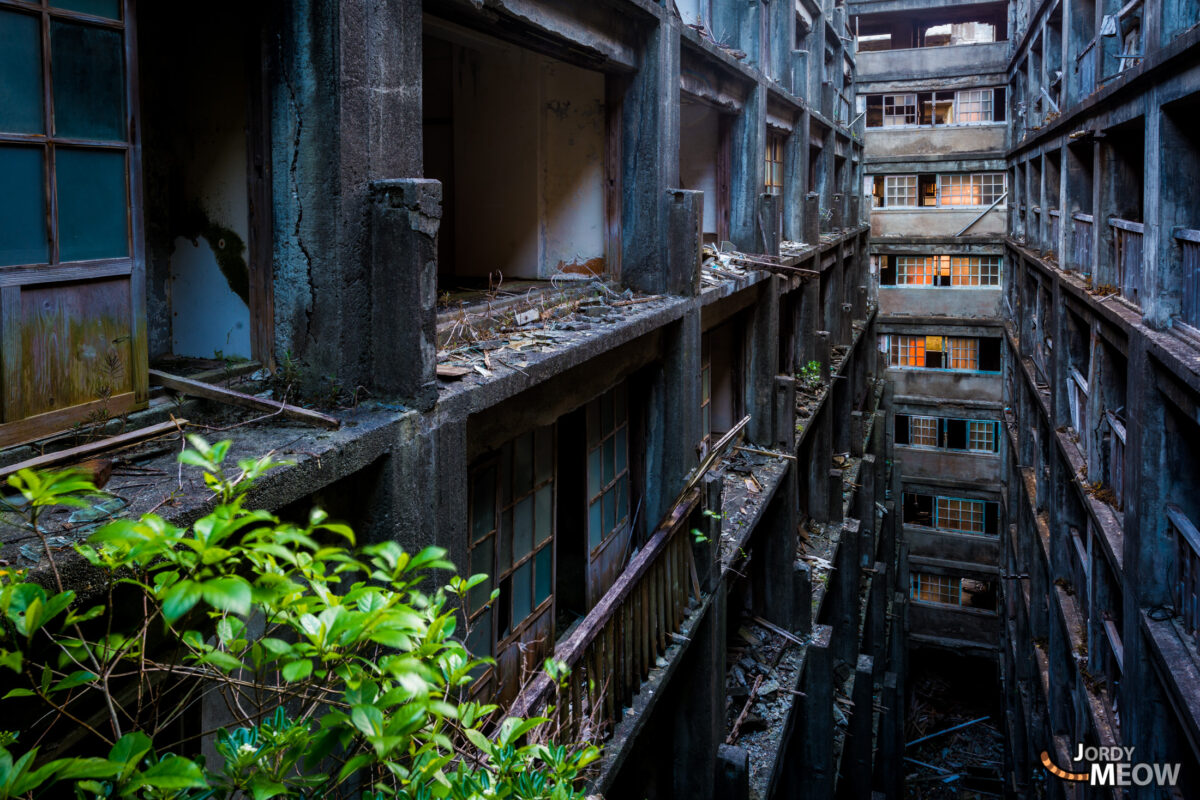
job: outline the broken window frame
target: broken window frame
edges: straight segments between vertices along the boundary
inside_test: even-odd
[[[935,502],[934,527],[939,530],[975,535],[985,535],[985,520],[986,510],[985,501],[972,499],[941,496],[937,496]]]
[[[1175,548],[1175,566],[1173,598],[1183,629],[1192,636],[1194,645],[1200,646],[1200,531],[1179,506],[1169,503],[1166,507],[1167,528]]]
[[[990,87],[940,91],[887,93],[867,95],[866,102],[868,112],[878,111],[866,114],[866,126],[873,129],[904,127],[912,128],[933,127],[973,126],[1003,123],[1002,115],[997,115],[997,109],[1003,102],[1004,88]]]
[[[913,126],[917,125],[917,95],[913,93],[903,93],[899,94],[882,94],[882,121],[880,127],[892,127]]]
[[[999,422],[995,420],[984,420],[917,415],[897,413],[894,420],[894,439],[897,446],[925,449],[936,449],[964,453],[994,455],[999,452]],[[963,448],[951,446],[952,423],[962,425]],[[920,442],[914,432],[914,422],[919,420],[922,428],[928,429],[932,423],[933,433],[932,444],[924,431]]]
[[[959,209],[988,207],[999,201],[1006,190],[1007,173],[1001,172],[983,172],[981,173],[899,174],[875,176],[876,180],[882,177],[884,189],[881,208],[920,209],[934,208]]]
[[[921,335],[893,334],[887,334],[888,363],[891,367],[904,368],[915,368],[924,367],[926,361],[925,354],[925,337]]]
[[[586,409],[587,445],[587,536],[589,557],[601,549],[629,523],[630,489],[629,448],[628,434],[629,424],[628,393],[626,385],[622,383],[589,402]],[[599,526],[594,528],[593,512],[599,516]],[[605,466],[612,460],[611,477],[606,477],[609,471]],[[593,481],[593,470],[600,471]]]
[[[885,255],[881,257],[887,260],[880,270],[880,285],[886,287],[909,287],[913,286],[941,288],[997,288],[1001,286],[1001,272],[1002,256],[996,255],[975,256],[919,255]],[[948,275],[948,280],[935,280],[935,273],[939,279]]]
[[[910,576],[910,599],[915,601],[933,603],[941,605],[950,605],[961,606],[961,577],[913,571]]]
[[[939,421],[936,417],[914,416],[909,417],[909,446],[935,448],[939,447]]]
[[[523,433],[506,442],[498,452],[480,461],[470,472],[468,484],[468,529],[470,533],[468,559],[473,575],[484,571],[490,578],[473,589],[468,604],[470,620],[490,629],[479,634],[491,650],[473,654],[495,656],[520,636],[528,626],[553,604],[555,595],[556,486],[557,466],[556,425],[552,424]],[[518,557],[515,526],[519,505],[529,502],[529,551]],[[492,527],[475,539],[476,513],[484,508],[474,503],[477,490],[492,498]],[[518,575],[528,566],[529,609],[517,620],[515,583]],[[529,447],[528,486],[518,486],[519,448]],[[483,570],[485,559],[476,559],[476,552],[488,540],[491,544],[491,570]],[[543,570],[548,570],[547,594],[538,600],[539,579]],[[548,514],[547,532],[541,540],[536,536],[541,513]],[[489,597],[494,588],[501,592],[495,601],[476,606],[476,600]],[[545,491],[549,507],[538,509],[539,496]],[[495,485],[489,488],[482,477],[490,471]],[[476,681],[482,682],[489,678],[493,668],[489,667]]]

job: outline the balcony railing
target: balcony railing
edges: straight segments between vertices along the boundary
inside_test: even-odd
[[[1051,209],[1048,213],[1050,224],[1049,241],[1046,249],[1058,252],[1061,229],[1061,209]]]
[[[1141,276],[1143,257],[1143,224],[1113,217],[1109,221],[1113,231],[1113,261],[1117,286],[1123,296],[1133,302],[1138,304],[1141,285]]]
[[[1092,258],[1092,236],[1093,216],[1076,212],[1072,217],[1071,260],[1070,265],[1081,272],[1090,273],[1093,267]]]
[[[571,668],[564,687],[558,688],[548,675],[540,673],[524,686],[508,713],[522,718],[541,713],[552,702],[555,718],[565,740],[574,740],[587,729],[598,739],[623,717],[623,712],[673,640],[685,618],[689,594],[699,591],[695,578],[691,539],[687,523],[699,503],[699,492],[694,490],[677,504],[670,517],[658,527],[644,548],[635,555],[617,581],[566,639],[557,645],[553,657]]]
[[[1181,321],[1200,330],[1200,230],[1180,229],[1175,232],[1175,238],[1179,242],[1182,253],[1182,288]]]

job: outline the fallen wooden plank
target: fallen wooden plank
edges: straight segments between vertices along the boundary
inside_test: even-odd
[[[438,364],[436,368],[436,374],[438,378],[452,380],[460,378],[473,372],[471,368],[447,364]]]
[[[219,402],[266,412],[277,412],[288,418],[336,430],[341,424],[339,420],[331,416],[307,409],[273,400],[253,396],[214,385],[151,369],[148,375],[158,384],[177,392]]]
[[[23,469],[42,469],[83,460],[96,454],[132,444],[137,443],[178,431],[180,427],[187,424],[187,420],[172,420],[64,450],[39,456],[4,467],[0,467],[0,481]]]

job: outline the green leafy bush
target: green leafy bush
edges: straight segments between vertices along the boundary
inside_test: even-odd
[[[277,464],[269,456],[225,468],[229,441],[211,445],[194,436],[180,460],[201,469],[216,501],[213,511],[184,529],[154,515],[108,523],[77,549],[105,577],[101,603],[82,609],[51,559],[54,588],[48,590],[18,571],[0,570],[0,675],[12,673],[0,720],[44,720],[21,731],[0,732],[0,797],[56,797],[217,798],[400,798],[406,800],[510,798],[569,800],[582,797],[581,775],[599,753],[593,745],[555,745],[546,718],[498,720],[498,708],[464,699],[473,674],[486,662],[472,659],[456,635],[457,608],[484,576],[452,577],[447,585],[426,591],[432,571],[454,569],[436,547],[410,555],[394,542],[355,547],[354,532],[315,509],[304,527],[246,507],[246,493],[258,476]],[[95,488],[79,474],[22,472],[7,481],[20,499],[6,505],[46,545],[42,516],[52,506],[86,505]],[[226,710],[226,725],[212,730],[188,730],[201,702]],[[71,741],[68,757],[40,759],[48,743],[65,739]],[[199,752],[203,736],[217,757],[206,760]]]

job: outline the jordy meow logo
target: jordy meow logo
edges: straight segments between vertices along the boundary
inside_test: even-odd
[[[1067,772],[1053,763],[1047,751],[1042,751],[1041,760],[1046,769],[1058,778],[1068,781],[1088,782],[1091,786],[1112,786],[1119,787],[1156,785],[1161,786],[1173,786],[1177,783],[1181,767],[1179,763],[1158,763],[1134,762],[1134,747],[1097,747],[1078,744],[1074,761],[1091,764],[1088,772]]]

